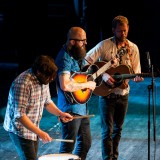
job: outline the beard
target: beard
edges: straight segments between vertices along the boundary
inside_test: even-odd
[[[115,35],[117,41],[120,42],[125,42],[126,41],[126,37],[118,37]]]
[[[79,60],[85,59],[84,58],[86,55],[86,47],[84,46],[85,47],[74,46],[76,45],[72,46],[71,50],[70,51],[71,56],[76,60],[78,61]]]

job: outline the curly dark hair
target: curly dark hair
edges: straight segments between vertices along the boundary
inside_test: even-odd
[[[37,57],[34,62],[32,66],[32,71],[33,69],[34,74],[37,74],[37,71],[44,75],[46,77],[53,79],[55,79],[56,75],[58,69],[54,62],[54,60],[51,56],[45,55],[41,55]]]

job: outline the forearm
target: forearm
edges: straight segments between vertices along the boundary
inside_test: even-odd
[[[33,123],[27,116],[28,115],[25,115],[17,119],[22,123],[22,125],[28,129],[29,130],[38,135],[40,134],[41,130],[34,124]]]
[[[88,88],[87,86],[87,82],[85,83],[71,82],[69,82],[65,89],[65,91],[71,92],[75,92],[75,91],[83,89]]]
[[[18,119],[22,124],[23,126],[27,128],[27,129],[31,131],[37,135],[38,135],[39,139],[40,139],[45,143],[49,142],[53,139],[48,135],[49,134],[45,132],[40,129],[35,125],[34,125],[30,119],[25,115],[23,116],[22,117]]]
[[[52,102],[50,103],[46,106],[46,110],[50,113],[56,116],[60,116],[64,113]]]
[[[68,122],[72,120],[73,120],[73,115],[72,117],[69,113],[63,112],[60,110],[59,111],[58,107],[52,102],[46,106],[47,111],[51,113],[52,114],[56,115],[57,116],[64,122]]]
[[[90,87],[88,82],[78,82],[73,79],[72,80],[69,74],[61,74],[59,78],[60,84],[60,86],[63,91],[71,92],[75,92],[75,91],[83,89],[88,88]]]

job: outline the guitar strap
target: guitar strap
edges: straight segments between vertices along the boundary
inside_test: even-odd
[[[82,60],[79,60],[78,63],[80,70],[81,72],[82,68]]]
[[[131,66],[130,67],[132,66],[132,55],[131,50],[127,39],[125,42],[125,46],[118,48],[118,52],[117,50],[118,53],[123,52],[124,54],[122,54],[122,56],[120,56],[120,64],[122,64],[122,57],[125,53],[126,54],[130,55],[129,56],[129,58]],[[117,45],[117,47],[118,47],[118,46]]]

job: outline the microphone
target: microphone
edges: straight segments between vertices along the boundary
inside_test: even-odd
[[[148,66],[149,70],[151,67],[151,63],[150,56],[149,52],[146,52],[148,62]]]

